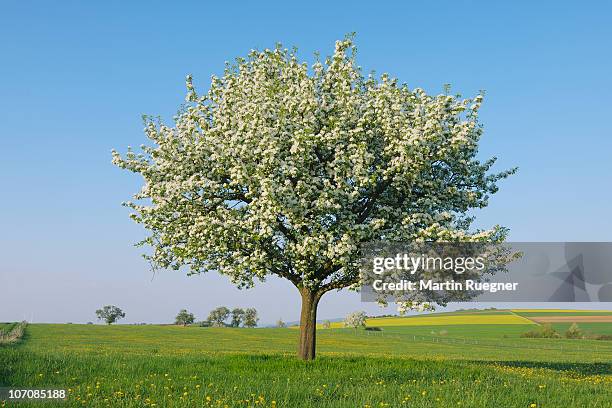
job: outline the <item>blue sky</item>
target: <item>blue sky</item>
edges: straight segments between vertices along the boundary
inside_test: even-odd
[[[167,271],[153,277],[134,244],[145,232],[127,218],[127,210],[119,205],[139,188],[139,179],[111,166],[110,149],[143,144],[141,114],[154,114],[170,120],[185,96],[184,76],[191,72],[198,87],[206,88],[211,74],[221,74],[224,61],[246,54],[251,48],[271,47],[278,41],[299,47],[303,59],[310,60],[315,49],[326,55],[332,51],[334,41],[356,30],[359,63],[367,71],[387,72],[412,86],[438,94],[446,82],[466,96],[487,90],[481,117],[486,132],[482,142],[482,156],[499,155],[499,169],[520,166],[519,174],[504,182],[488,209],[478,213],[480,227],[498,223],[510,227],[513,241],[611,241],[612,123],[609,119],[612,93],[611,6],[605,2],[591,2],[588,6],[574,2],[354,2],[222,2],[205,4],[201,2],[107,2],[101,3],[4,1],[0,7],[0,305],[0,320],[31,319],[38,321],[93,321],[93,311],[102,304],[115,303],[127,310],[127,321],[168,321],[184,306],[203,318],[216,305],[258,307],[264,323],[298,318],[299,300],[290,285],[273,280],[251,291],[236,291],[223,276],[188,277]],[[318,316],[324,318],[341,316],[355,309],[377,310],[360,304],[356,296],[343,293],[324,297]]]

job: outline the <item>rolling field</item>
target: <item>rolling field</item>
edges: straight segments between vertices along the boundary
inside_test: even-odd
[[[582,323],[581,326],[604,330],[598,334],[608,334],[612,324],[597,325],[593,326],[589,323],[612,323],[612,311],[565,310],[559,309],[516,309],[510,310],[501,309],[497,310],[460,311],[424,314],[404,317],[375,317],[366,319],[366,325],[372,327],[403,326],[420,326],[429,325],[436,326],[459,325],[504,325],[515,324],[519,325],[547,323]],[[330,328],[344,328],[343,322],[331,322]],[[567,325],[562,324],[557,326],[562,328]],[[299,326],[292,326],[293,329]]]
[[[512,314],[506,314],[498,313],[496,314],[473,314],[451,315],[433,316],[405,317],[374,318],[367,321],[367,325],[378,326],[413,326],[434,325],[438,326],[459,325],[517,325],[534,324],[530,320],[520,316]]]
[[[590,316],[597,315],[608,315],[612,316],[612,311],[606,310],[575,310],[553,309],[512,309],[512,312],[518,314],[522,316],[539,315],[545,314],[548,315],[562,315],[566,316],[577,315],[586,315]]]
[[[569,311],[553,310],[513,310],[514,313],[539,323],[572,322],[580,323],[581,322],[605,322],[612,323],[612,311],[581,311],[575,310]]]
[[[412,323],[384,326],[382,333],[348,329],[319,330],[317,335],[318,357],[314,362],[302,362],[293,357],[299,332],[289,329],[245,329],[160,326],[119,326],[34,324],[27,327],[25,339],[16,345],[0,347],[0,386],[69,388],[69,400],[57,406],[112,407],[384,407],[609,407],[612,403],[612,341],[552,339],[524,339],[519,334],[538,326],[532,322],[506,319],[512,314],[499,313],[495,322],[481,320],[467,324],[444,314],[402,319]],[[597,325],[588,330],[609,330],[610,323],[591,323]],[[18,403],[20,407],[54,405],[34,402]],[[396,323],[403,318],[383,318]],[[432,324],[430,319],[443,319]]]
[[[370,327],[409,326],[420,326],[429,325],[436,326],[459,325],[495,325],[499,324],[503,325],[514,324],[523,325],[536,323],[529,319],[507,310],[486,310],[482,311],[459,311],[453,312],[433,313],[402,317],[375,317],[366,319],[366,325]],[[344,322],[330,322],[330,328],[340,328],[344,327]],[[318,328],[323,328],[323,324],[318,324]],[[291,326],[296,329],[300,326]]]

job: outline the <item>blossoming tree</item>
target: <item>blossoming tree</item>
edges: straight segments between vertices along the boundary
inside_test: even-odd
[[[145,132],[152,143],[137,153],[129,148],[125,156],[113,151],[113,163],[143,176],[145,183],[133,202],[125,203],[136,211],[131,216],[151,232],[144,242],[154,248],[150,258],[155,267],[179,269],[185,267],[190,274],[214,271],[227,275],[238,287],[249,287],[271,275],[289,280],[297,289],[301,297],[299,356],[303,359],[315,358],[317,304],[325,293],[358,284],[360,247],[371,240],[475,241],[504,238],[504,228],[470,232],[468,210],[486,206],[489,195],[497,190],[496,182],[513,171],[489,174],[494,159],[480,162],[476,157],[482,129],[477,120],[482,94],[468,100],[446,94],[431,97],[419,88],[411,89],[389,76],[364,76],[355,62],[355,49],[351,37],[337,42],[333,55],[310,66],[299,61],[295,52],[280,47],[253,52],[226,67],[223,77],[213,77],[208,92],[198,95],[189,76],[187,102],[171,127],[145,117]]]

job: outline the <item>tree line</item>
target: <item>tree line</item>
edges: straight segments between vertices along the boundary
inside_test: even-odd
[[[211,311],[207,319],[198,323],[201,326],[224,327],[243,327],[252,328],[257,327],[259,319],[256,308],[236,308],[230,309],[225,306],[219,306]],[[119,307],[112,305],[107,305],[96,311],[97,317],[109,325],[115,323],[126,316],[125,312]],[[175,319],[175,324],[186,326],[196,323],[196,319],[194,314],[185,309],[180,310]]]
[[[203,322],[213,327],[245,327],[252,328],[257,326],[259,319],[257,311],[255,308],[248,308],[244,309],[240,308],[234,308],[230,310],[227,306],[219,306],[211,311],[207,319]],[[182,320],[179,321],[179,317],[181,313],[178,314],[176,324],[182,324]]]

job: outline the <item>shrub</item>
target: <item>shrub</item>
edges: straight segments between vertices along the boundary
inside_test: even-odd
[[[559,338],[562,336],[555,330],[554,330],[550,324],[543,324],[538,330],[534,330],[521,334],[521,337],[526,338]]]
[[[612,335],[604,334],[600,334],[598,335],[594,335],[588,338],[595,340],[605,340],[609,341],[612,340]]]
[[[565,337],[569,339],[575,339],[584,338],[583,334],[581,330],[576,323],[572,323],[572,324],[565,333]]]

